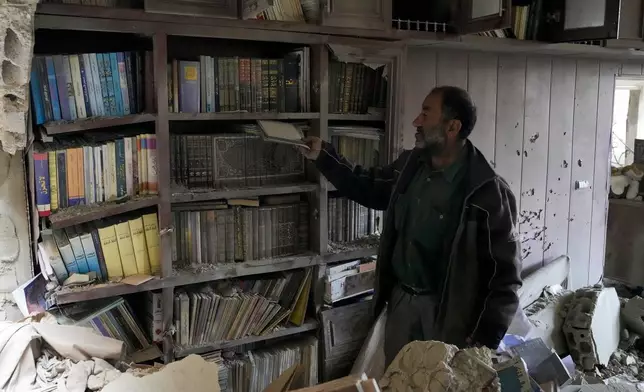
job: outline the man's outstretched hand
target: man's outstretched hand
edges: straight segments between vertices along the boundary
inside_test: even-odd
[[[298,149],[302,155],[306,158],[310,160],[317,160],[321,151],[322,147],[322,141],[320,138],[313,136],[309,136],[302,139],[307,145],[310,148],[308,149],[300,147]]]

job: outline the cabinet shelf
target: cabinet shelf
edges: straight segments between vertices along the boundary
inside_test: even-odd
[[[42,125],[48,136],[71,133],[83,132],[85,131],[118,126],[143,123],[148,122],[152,122],[156,120],[156,115],[143,113],[144,114],[136,114],[119,117],[93,117],[71,121],[65,121],[49,122]]]
[[[120,203],[114,202],[110,202],[99,204],[74,206],[66,208],[51,214],[49,220],[53,229],[59,229],[121,214],[158,205],[159,199],[157,196],[147,196],[134,198]]]
[[[260,336],[250,336],[234,340],[220,341],[197,345],[183,346],[175,346],[175,355],[178,357],[184,357],[193,354],[202,354],[211,351],[228,349],[248,344],[260,342],[317,330],[318,326],[318,322],[312,319],[311,320],[307,320],[300,326],[289,326],[278,329],[268,334]]]
[[[333,121],[385,121],[385,117],[384,113],[375,113],[373,114],[369,113],[365,114],[343,113],[330,113],[328,116],[328,120]]]
[[[170,121],[197,121],[220,120],[308,120],[321,118],[319,113],[305,112],[284,113],[266,112],[214,112],[212,113],[169,113],[168,117]]]

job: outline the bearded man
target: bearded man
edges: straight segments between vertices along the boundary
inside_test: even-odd
[[[515,226],[517,215],[515,198],[506,182],[495,173],[484,156],[468,139],[476,123],[476,109],[467,92],[457,87],[445,86],[433,89],[423,102],[421,111],[414,121],[416,142],[413,150],[403,152],[397,160],[388,166],[369,168],[354,166],[336,153],[331,145],[313,136],[304,139],[311,150],[300,150],[343,195],[368,208],[387,211],[379,249],[374,304],[375,317],[386,307],[385,352],[387,367],[403,346],[414,340],[435,340],[459,346],[486,346],[495,350],[504,335],[518,307],[517,291],[521,285],[518,241]]]

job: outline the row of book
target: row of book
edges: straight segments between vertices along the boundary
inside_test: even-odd
[[[213,342],[234,340],[249,336],[261,336],[271,332],[287,321],[300,326],[303,322],[312,279],[311,268],[283,273],[275,276],[256,280],[238,281],[223,281],[198,287],[179,290],[174,296],[174,322],[177,332],[174,340],[181,345],[197,345]]]
[[[148,275],[160,272],[159,233],[156,212],[127,220],[123,219],[112,224],[88,224],[70,227],[63,230],[53,230],[50,236],[43,231],[42,240],[38,245],[39,252],[38,257],[45,266],[49,265],[57,281],[62,284],[68,277],[75,273],[87,274],[91,272],[95,273],[98,280],[114,280],[133,275],[142,274]],[[50,268],[40,268],[45,272]]]
[[[173,231],[172,251],[174,260],[196,264],[207,264],[230,263],[271,258],[295,254],[308,249],[308,236],[309,224],[307,203],[299,201],[300,195],[266,197],[261,206],[258,200],[231,200],[215,203],[211,209],[194,211],[173,211],[173,225],[177,230]]]
[[[266,5],[260,9],[252,10],[249,9],[247,13],[252,13],[256,19],[265,20],[287,21],[316,23],[319,18],[319,10],[320,4],[319,0],[274,0],[270,1],[252,0],[249,2],[244,2],[259,5]]]
[[[388,84],[385,72],[385,66],[381,66],[375,69],[363,64],[332,61],[329,64],[329,113],[365,113],[386,107],[387,99],[387,88]]]
[[[375,277],[376,261],[374,256],[363,260],[356,260],[339,263],[332,266],[326,266],[325,289],[324,299],[326,303],[330,305],[336,302],[361,295],[373,292],[375,281]]]
[[[303,48],[280,58],[253,58],[200,56],[200,61],[173,60],[168,66],[169,100],[169,109],[173,112],[195,113],[244,111],[245,112],[310,112],[309,65],[309,48]]]
[[[308,337],[284,343],[267,348],[239,353],[217,351],[201,355],[206,361],[215,362],[220,365],[220,388],[222,392],[258,392],[267,391],[270,384],[290,368],[299,364],[303,367],[302,382],[305,387],[313,386],[318,383],[318,340],[314,337]]]
[[[52,211],[77,205],[85,205],[126,199],[141,195],[153,195],[158,193],[158,179],[156,161],[156,134],[143,134],[130,137],[125,137],[105,142],[80,139],[72,143],[57,142],[35,145],[33,154],[36,197],[37,208],[40,216],[49,216]]]
[[[191,189],[200,188],[232,188],[282,184],[303,181],[305,174],[305,164],[302,155],[291,146],[286,144],[263,142],[256,124],[234,126],[239,133],[213,134],[172,134],[170,141],[170,155],[171,183]]]
[[[41,124],[50,121],[73,120],[96,116],[120,116],[137,113],[143,110],[143,84],[144,54],[139,52],[118,52],[116,53],[93,53],[46,56],[36,56],[33,60],[30,83],[36,123]]]
[[[543,0],[536,0],[527,5],[520,5],[512,6],[512,27],[504,29],[499,29],[478,33],[478,35],[499,38],[512,38],[522,40],[539,40],[540,29],[544,23],[543,6]]]
[[[331,136],[331,143],[339,154],[346,158],[355,165],[359,165],[368,168],[379,165],[380,160],[380,140],[382,133],[379,129],[367,127],[355,126],[346,127],[342,126],[333,126],[328,128]]]
[[[141,328],[129,303],[121,297],[116,298],[75,304],[58,309],[54,314],[59,324],[70,325],[92,328],[97,334],[123,341],[130,359],[137,363],[135,353],[149,350],[156,353],[145,359],[152,359],[161,355],[160,351],[151,341]]]
[[[379,211],[365,207],[353,201],[346,198],[330,198],[328,202],[328,237],[330,241],[337,242],[345,242],[354,241],[364,237],[381,233],[383,221],[383,211]]]

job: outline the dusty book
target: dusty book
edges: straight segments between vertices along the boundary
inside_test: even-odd
[[[304,136],[301,129],[290,123],[275,121],[258,120],[257,122],[261,130],[261,133],[263,140],[272,142],[295,145],[309,149],[309,146],[302,140]]]

